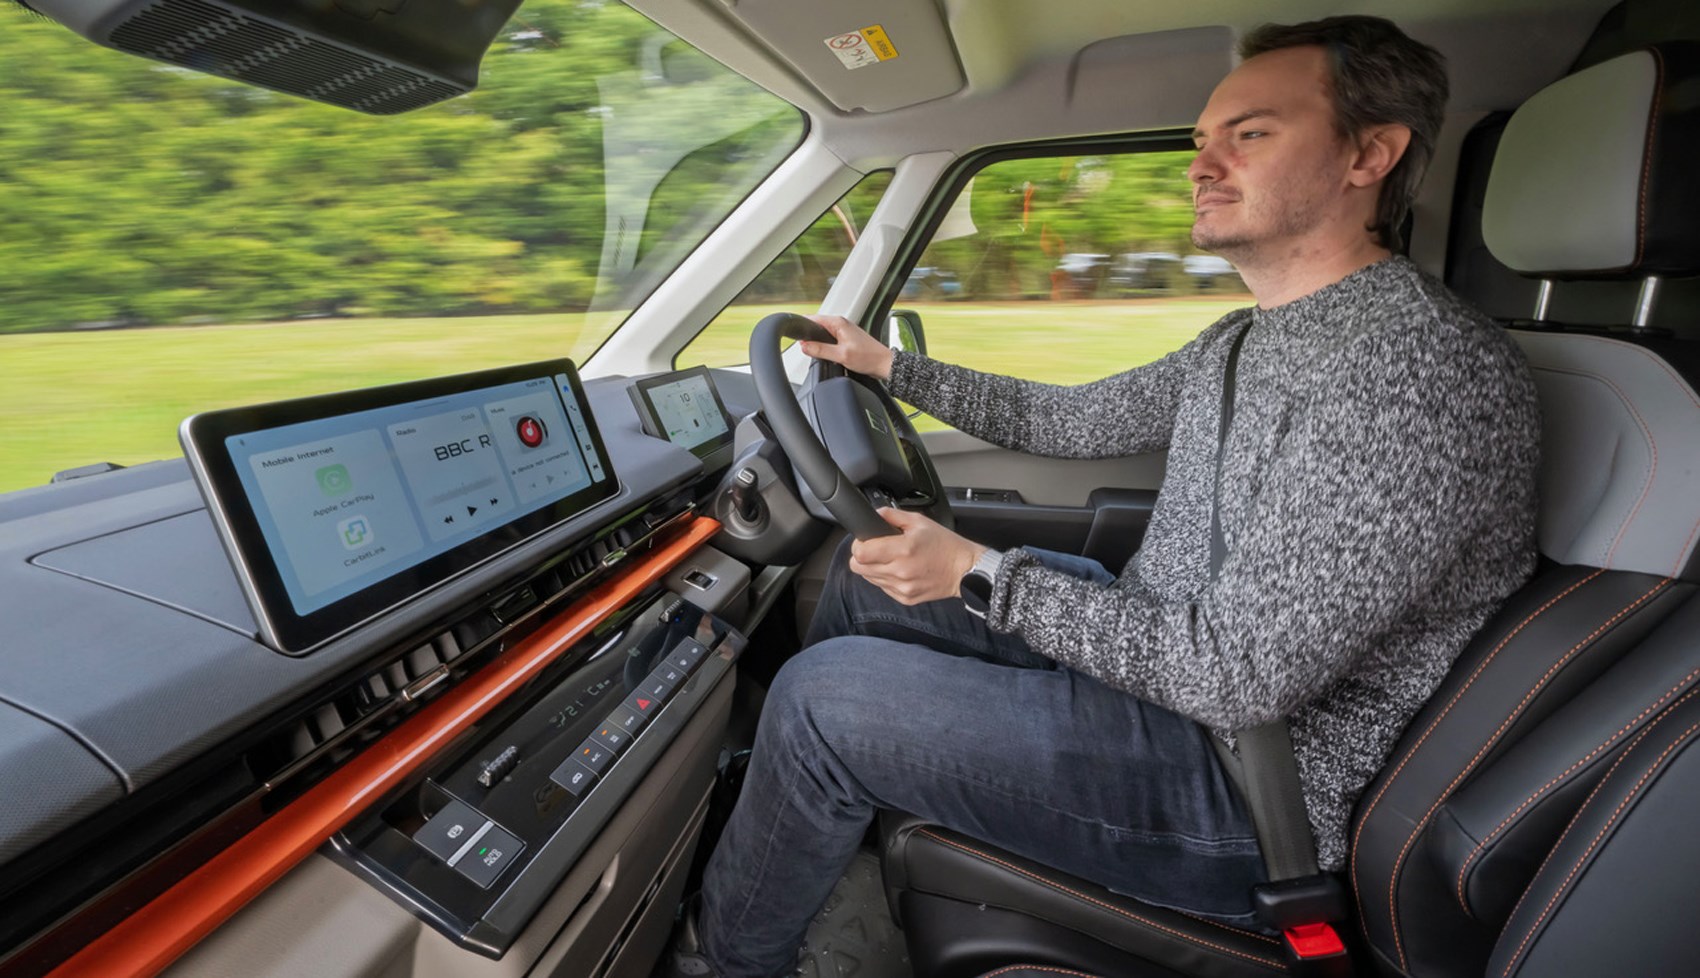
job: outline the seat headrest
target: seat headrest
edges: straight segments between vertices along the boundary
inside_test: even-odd
[[[1496,153],[1484,202],[1483,236],[1497,260],[1519,273],[1546,278],[1637,278],[1654,275],[1677,277],[1700,274],[1700,181],[1691,178],[1700,144],[1700,42],[1659,43],[1609,60],[1557,81],[1529,99],[1508,121]]]

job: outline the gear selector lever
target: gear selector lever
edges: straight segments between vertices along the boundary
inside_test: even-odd
[[[731,490],[734,511],[743,520],[753,523],[760,518],[760,502],[756,487],[758,480],[757,473],[751,468],[745,467],[736,472]]]

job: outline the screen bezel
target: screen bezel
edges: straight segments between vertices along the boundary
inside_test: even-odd
[[[572,360],[565,358],[430,379],[202,413],[184,420],[179,435],[197,482],[266,644],[280,651],[299,655],[463,574],[494,557],[620,493],[618,479]],[[519,515],[444,552],[380,579],[362,590],[304,615],[296,611],[240,476],[225,440],[233,436],[545,377],[559,394],[557,375],[564,375],[601,463],[604,478],[571,495]]]
[[[633,389],[637,396],[644,430],[650,435],[677,445],[666,434],[650,392],[655,388],[670,385],[692,377],[700,377],[704,380],[725,425],[725,430],[721,435],[692,447],[678,446],[687,450],[700,459],[705,459],[733,443],[735,424],[726,408],[708,366],[698,366],[661,374],[633,382]]]

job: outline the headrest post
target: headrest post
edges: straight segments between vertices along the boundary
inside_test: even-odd
[[[1661,281],[1660,276],[1649,276],[1643,280],[1637,301],[1632,325],[1637,328],[1647,328],[1650,324]]]
[[[1537,322],[1543,322],[1547,320],[1554,288],[1554,281],[1550,279],[1540,279],[1533,316],[1533,320]]]

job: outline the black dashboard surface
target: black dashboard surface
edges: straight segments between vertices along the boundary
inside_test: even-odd
[[[619,494],[411,604],[302,658],[287,657],[258,644],[255,625],[183,460],[171,460],[0,496],[0,620],[7,626],[0,671],[0,796],[14,800],[0,807],[0,865],[70,828],[75,822],[147,786],[317,689],[357,671],[363,663],[417,634],[444,605],[473,602],[609,520],[700,478],[703,464],[688,451],[643,434],[622,378],[587,382],[586,391],[621,483]],[[755,409],[753,389],[744,375],[716,375],[734,417]]]

